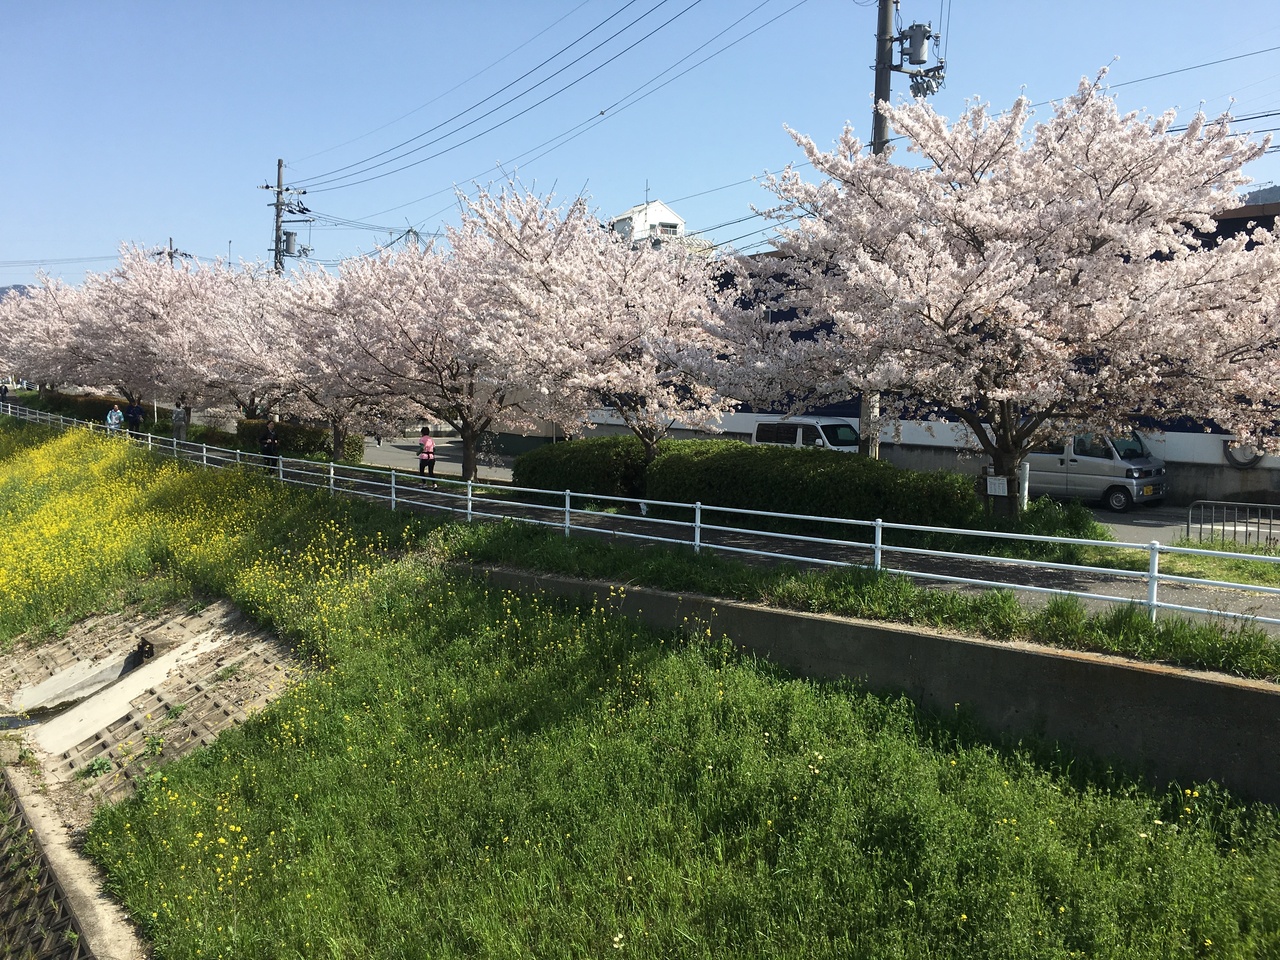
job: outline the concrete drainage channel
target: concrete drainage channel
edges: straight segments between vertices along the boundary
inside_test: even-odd
[[[0,906],[0,943],[17,953],[6,952],[4,956],[34,957],[43,960],[89,960],[94,957],[81,927],[69,905],[67,896],[42,851],[32,838],[32,830],[6,774],[0,792]],[[8,758],[0,755],[0,762],[8,763]]]
[[[100,875],[77,849],[96,805],[128,797],[140,777],[202,745],[280,695],[300,669],[287,646],[245,619],[229,604],[217,603],[198,611],[172,611],[149,617],[97,616],[77,626],[62,640],[0,658],[0,762],[5,766],[0,806],[9,810],[6,832],[0,834],[0,876],[18,884],[12,891],[0,886],[0,941],[18,952],[2,954],[32,960],[87,958],[133,960],[149,954],[122,911],[101,894]]]

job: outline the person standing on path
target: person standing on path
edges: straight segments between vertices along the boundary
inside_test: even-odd
[[[262,456],[264,465],[269,471],[276,471],[279,466],[280,439],[276,431],[276,421],[268,421],[265,429],[260,438],[260,452]]]
[[[424,487],[427,482],[427,477],[430,477],[433,488],[438,488],[438,484],[434,480],[435,456],[435,443],[430,434],[429,427],[423,426],[419,442],[419,471]]]
[[[184,405],[181,397],[176,401],[172,415],[173,435],[176,441],[185,442],[187,438],[187,429],[189,421],[189,408]]]
[[[140,437],[145,413],[139,401],[135,399],[131,401],[124,413],[124,417],[127,422],[130,436],[137,438]]]
[[[109,434],[114,436],[119,434],[120,427],[124,419],[124,415],[118,404],[113,404],[111,410],[107,413],[105,421]]]

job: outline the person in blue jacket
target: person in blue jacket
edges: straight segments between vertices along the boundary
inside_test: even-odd
[[[143,409],[138,400],[133,400],[126,409],[124,413],[124,417],[128,425],[128,429],[130,436],[137,437],[141,435],[143,421],[145,414]]]

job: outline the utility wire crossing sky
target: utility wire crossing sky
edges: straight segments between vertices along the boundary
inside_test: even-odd
[[[219,4],[19,4],[6,12],[6,55],[0,62],[0,81],[14,94],[0,165],[0,286],[33,283],[42,271],[73,283],[115,264],[121,243],[209,260],[270,260],[274,232],[272,202],[277,158],[285,160],[285,183],[308,212],[286,215],[311,263],[331,266],[412,233],[427,237],[457,219],[456,191],[516,176],[525,187],[565,199],[584,194],[603,220],[647,200],[663,200],[685,219],[688,232],[745,253],[770,247],[771,226],[754,213],[772,202],[758,178],[804,159],[783,125],[830,146],[847,121],[864,142],[870,142],[876,0],[487,0],[449,5],[400,2],[284,4],[229,0]],[[1270,0],[1231,3],[1082,0],[1068,6],[996,0],[899,0],[897,27],[926,22],[934,34],[929,65],[945,57],[945,83],[928,100],[953,119],[974,96],[1002,110],[1024,93],[1044,113],[1102,67],[1121,109],[1233,116],[1235,129],[1263,135],[1280,127],[1280,7]],[[1247,170],[1261,186],[1280,182],[1280,153],[1274,149]],[[896,74],[893,99],[909,97],[908,79]]]

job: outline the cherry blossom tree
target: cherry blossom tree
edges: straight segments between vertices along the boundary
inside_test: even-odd
[[[287,332],[270,349],[282,362],[289,405],[305,418],[323,420],[331,429],[334,460],[341,458],[347,436],[354,429],[376,417],[380,409],[379,401],[386,391],[369,373],[350,336],[352,324],[342,322],[337,306],[339,279],[319,269],[298,271],[291,277],[282,309],[287,323]]]
[[[24,292],[12,291],[0,301],[0,366],[42,386],[75,380],[86,364],[74,334],[83,304],[81,290],[43,274]]]
[[[496,194],[484,190],[466,206],[469,221],[478,224],[480,236],[493,245],[503,267],[493,278],[503,291],[501,310],[524,333],[515,342],[523,369],[545,371],[537,381],[541,400],[530,407],[573,432],[584,427],[591,409],[610,408],[641,441],[650,460],[656,455],[660,441],[677,421],[692,427],[711,427],[731,405],[696,376],[706,353],[717,345],[706,329],[711,309],[722,296],[719,280],[725,270],[716,260],[680,247],[630,243],[603,227],[580,197],[564,208],[553,207],[549,199],[512,188]]]
[[[1172,115],[1121,114],[1102,87],[1105,71],[1037,123],[1025,97],[998,116],[976,102],[952,125],[923,101],[881,108],[916,160],[910,166],[868,154],[847,127],[833,152],[823,152],[806,136],[792,133],[823,181],[807,184],[793,168],[768,181],[782,203],[773,213],[780,221],[780,248],[790,269],[769,295],[800,310],[807,337],[773,336],[756,376],[782,389],[812,387],[838,399],[857,389],[885,391],[885,416],[935,415],[965,423],[1000,475],[1012,477],[1023,455],[1038,442],[1083,426],[1112,430],[1139,415],[1208,418],[1269,450],[1280,449],[1280,437],[1271,432],[1278,400],[1275,272],[1280,246],[1263,230],[1220,242],[1207,241],[1219,212],[1239,204],[1234,191],[1248,181],[1240,169],[1267,148],[1197,114],[1179,131]],[[734,330],[735,343],[749,345],[762,326]]]
[[[533,352],[526,342],[535,331],[512,321],[502,309],[503,287],[495,275],[501,271],[493,247],[472,222],[451,233],[451,250],[414,246],[381,252],[377,257],[355,258],[343,263],[334,305],[339,340],[351,346],[350,356],[383,408],[402,406],[435,418],[457,430],[463,449],[462,478],[476,478],[480,437],[499,420],[511,426],[529,422],[528,401],[538,393],[537,378],[543,374],[524,363]]]
[[[133,403],[145,394],[196,397],[203,393],[204,384],[194,369],[203,358],[205,347],[201,316],[210,302],[212,283],[210,272],[181,261],[172,265],[166,258],[156,258],[137,248],[124,248],[119,266],[103,274],[89,274],[82,287],[82,306],[72,335],[81,364],[79,381],[112,386]]]
[[[215,291],[202,318],[205,350],[198,372],[211,390],[226,397],[249,416],[266,416],[277,410],[288,395],[295,372],[289,347],[294,337],[293,327],[284,310],[288,292],[287,281],[263,263],[242,263],[235,267],[224,263],[213,266]]]
[[[735,402],[715,392],[698,374],[706,357],[718,350],[718,343],[709,331],[713,312],[727,294],[719,284],[725,270],[716,259],[675,246],[633,245],[604,231],[587,242],[567,316],[573,323],[571,342],[578,347],[564,377],[570,389],[586,393],[595,406],[612,409],[641,442],[649,461],[657,455],[659,443],[677,421],[687,427],[712,429]]]

